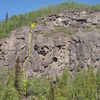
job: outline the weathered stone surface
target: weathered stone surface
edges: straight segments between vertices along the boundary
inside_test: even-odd
[[[50,14],[43,19],[44,20],[45,18],[45,22],[48,21],[48,23],[49,23],[55,26],[60,26],[69,27],[74,26],[75,28],[75,24],[77,26],[78,24],[79,27],[83,27],[83,23],[85,27],[86,26],[94,27],[100,25],[100,12],[90,12],[85,10],[81,11],[70,11],[66,10],[66,11],[61,12],[63,13],[54,14]],[[41,23],[41,20],[40,21]]]
[[[85,69],[86,65],[89,65],[95,68],[96,67],[98,67],[99,69],[100,65],[100,53],[99,55],[100,51],[100,47],[97,47],[96,44],[98,44],[98,41],[100,45],[100,34],[98,30],[98,32],[94,31],[93,32],[83,33],[79,33],[74,36],[72,36],[69,47],[70,48],[69,51],[70,51],[69,54],[69,62],[70,60],[69,64],[69,68],[76,68],[79,63],[80,66],[84,66]]]
[[[63,32],[58,34],[58,33],[50,36],[44,37],[43,34],[37,34],[42,32],[41,31],[49,30],[50,29],[55,28],[54,24],[52,24],[52,20],[48,20],[50,21],[45,24],[47,25],[38,24],[34,29],[33,33],[29,59],[27,61],[25,67],[27,76],[30,77],[38,76],[43,74],[48,75],[52,75],[54,76],[62,73],[64,67],[68,67],[68,68],[71,72],[72,73],[78,70],[79,67],[85,70],[86,70],[87,67],[85,66],[89,65],[93,67],[94,69],[98,69],[100,66],[100,29],[94,29],[94,31],[86,32],[79,32],[69,37],[65,37],[63,34]],[[28,47],[30,36],[30,28],[26,27],[21,28],[23,29],[19,29],[12,31],[8,38],[4,39],[5,40],[0,40],[0,66],[13,67],[15,66],[16,59],[19,55],[21,66],[27,57],[28,52],[29,48]],[[82,27],[89,24],[90,25],[94,25],[91,23],[94,23],[92,17],[90,17],[87,20],[84,16],[89,13],[87,12],[76,12],[68,11],[63,13],[56,15],[58,14],[54,14],[48,16],[51,18],[53,16],[57,17],[56,18],[56,20],[53,20],[55,23],[60,25],[61,24],[65,26],[65,27],[69,26],[73,26],[78,24]],[[100,17],[99,13],[97,13],[96,19],[95,16],[96,15],[91,14],[91,16],[94,16],[93,18],[98,22],[95,22],[99,25],[100,24],[98,21]],[[43,18],[46,19],[46,18],[47,17]],[[55,21],[59,20],[58,21],[58,22]],[[61,22],[60,20],[61,18]]]

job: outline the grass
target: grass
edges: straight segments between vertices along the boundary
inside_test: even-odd
[[[91,27],[89,27],[82,30],[85,32],[89,32],[95,29]]]
[[[95,27],[96,29],[100,29],[100,25]]]
[[[43,34],[44,37],[55,36],[53,35],[59,34],[57,35],[61,34],[65,36],[68,36],[74,34],[74,32],[70,29],[66,27],[54,27],[53,29],[46,31],[42,31],[39,33]]]
[[[73,34],[69,28],[61,27],[56,27],[54,30],[56,33],[61,32],[65,33],[66,36],[66,34],[69,35]]]

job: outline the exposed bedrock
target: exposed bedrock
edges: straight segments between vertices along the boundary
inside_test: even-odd
[[[45,37],[41,34],[37,34],[33,32],[33,36],[30,50],[31,50],[29,59],[28,60],[25,66],[26,74],[27,76],[32,77],[42,75],[57,75],[61,74],[65,66],[66,67],[70,70],[71,74],[72,73],[79,70],[80,68],[85,70],[88,68],[85,66],[89,65],[92,66],[95,70],[96,71],[100,66],[100,30],[93,30],[95,31],[87,32],[80,32],[73,35],[69,37],[65,37],[65,36],[61,34],[57,35],[59,34],[52,35],[54,36]],[[20,30],[18,30],[12,31],[11,35],[7,38],[3,40],[0,40],[0,66],[9,67],[14,67],[16,63],[15,64],[17,56],[18,58],[18,53],[19,51],[20,63],[21,67],[23,63],[27,57],[28,49],[28,45],[30,29],[26,27],[24,27]]]

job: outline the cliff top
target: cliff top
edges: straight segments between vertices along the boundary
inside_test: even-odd
[[[24,26],[29,26],[32,22],[33,24],[33,22],[37,24],[39,22],[43,24],[49,23],[49,25],[51,20],[52,21],[53,19],[54,23],[53,24],[56,24],[55,19],[55,18],[59,21],[61,22],[62,20],[64,23],[64,20],[70,20],[69,25],[66,26],[69,26],[73,24],[76,24],[76,20],[77,21],[81,23],[81,21],[85,22],[87,18],[86,16],[84,17],[83,17],[85,13],[88,13],[89,16],[89,14],[91,15],[90,19],[89,18],[88,22],[93,24],[97,24],[97,23],[100,13],[99,14],[100,10],[100,4],[90,6],[90,5],[83,4],[79,4],[75,2],[64,2],[58,5],[52,5],[46,8],[47,7],[43,8],[42,8],[36,11],[31,12],[24,14],[19,15],[15,15],[11,17],[6,20],[0,22],[0,38],[3,38],[9,35],[7,34],[9,33],[13,30],[18,29]],[[45,19],[44,15],[49,17],[47,18]],[[78,27],[81,25],[72,25]],[[91,17],[95,16],[95,20]],[[97,14],[98,17],[96,18],[95,14],[96,16]],[[47,21],[50,21],[48,22],[46,22],[46,21],[46,19],[47,19]],[[70,21],[72,21],[73,19],[74,23]],[[90,22],[90,21],[94,21],[95,22]],[[94,14],[95,15],[92,15],[90,14]],[[96,27],[99,28],[100,26]],[[83,14],[82,15],[82,16],[79,15]],[[55,25],[58,26],[60,25]],[[66,22],[65,24],[67,24]],[[52,24],[50,25],[52,26]],[[63,26],[62,24],[61,26]],[[66,19],[63,19],[64,18]],[[41,19],[43,20],[40,20]]]

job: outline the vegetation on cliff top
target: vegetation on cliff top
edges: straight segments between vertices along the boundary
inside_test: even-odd
[[[64,2],[58,5],[51,5],[47,7],[42,8],[36,11],[33,11],[28,13],[17,15],[15,15],[9,18],[5,18],[7,19],[0,22],[0,38],[3,38],[7,36],[8,34],[9,33],[13,30],[19,28],[23,26],[28,26],[32,23],[37,21],[40,17],[47,15],[51,13],[57,13],[62,11],[63,10],[67,10],[65,9],[70,10],[80,10],[78,9],[82,10],[84,9],[88,10],[95,11],[95,10],[100,11],[100,4],[92,5],[92,6],[84,4],[80,4],[75,2]]]

